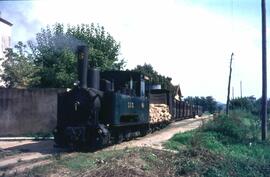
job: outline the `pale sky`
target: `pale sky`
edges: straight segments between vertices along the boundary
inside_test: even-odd
[[[115,39],[121,43],[121,57],[127,61],[127,69],[131,69],[139,64],[150,63],[159,73],[173,78],[173,84],[180,84],[184,96],[212,96],[218,101],[225,103],[226,99],[229,69],[229,61],[231,53],[234,52],[232,79],[231,84],[234,88],[234,97],[240,96],[240,80],[243,85],[243,95],[261,97],[261,17],[260,0],[113,0],[61,1],[40,0],[36,1],[14,1],[10,2],[0,1],[0,11],[2,11],[2,17],[13,23],[12,39],[14,44],[20,40],[25,41],[35,38],[35,34],[44,26],[60,22],[65,24],[98,23],[103,26]],[[270,34],[268,22],[267,27],[268,42]],[[269,22],[269,12],[270,8],[267,8],[267,21]],[[270,80],[270,70],[268,76]]]

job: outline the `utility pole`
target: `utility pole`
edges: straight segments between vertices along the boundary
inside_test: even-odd
[[[266,41],[266,13],[265,0],[261,0],[262,21],[262,99],[261,118],[261,131],[262,135],[261,136],[263,141],[265,141],[267,137],[267,61]]]
[[[234,99],[234,87],[232,87],[232,99]]]
[[[229,107],[230,93],[230,86],[231,80],[232,66],[232,61],[234,53],[231,54],[230,65],[229,79],[228,86],[227,100],[226,107],[226,115],[228,115],[229,111]]]
[[[240,95],[242,99],[242,81],[240,81]]]

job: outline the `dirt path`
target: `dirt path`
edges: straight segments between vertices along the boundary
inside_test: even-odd
[[[54,147],[54,143],[52,140],[44,141],[40,141],[24,140],[22,141],[0,141],[0,176],[13,176],[19,173],[28,169],[30,169],[36,166],[44,165],[50,163],[49,157],[50,157],[59,152],[62,152],[63,150],[55,148]]]
[[[39,141],[26,140],[22,141],[0,141],[0,176],[5,175],[10,175],[15,174],[34,167],[47,164],[51,162],[49,158],[60,152],[64,152],[64,150],[55,148],[53,140]],[[102,150],[107,150],[122,149],[128,147],[151,147],[157,149],[163,149],[162,144],[167,140],[171,138],[174,134],[194,129],[199,127],[205,121],[212,117],[209,117],[204,117],[193,119],[188,119],[172,123],[164,129],[155,132],[146,136],[142,137],[126,142],[108,147]],[[70,152],[69,155],[73,155]]]
[[[173,136],[174,134],[191,130],[197,128],[203,124],[206,121],[211,118],[213,117],[211,116],[203,116],[205,117],[201,117],[193,119],[188,119],[172,123],[170,125],[163,129],[152,134],[148,134],[147,136],[141,137],[131,141],[124,142],[120,144],[114,145],[104,149],[105,150],[121,149],[125,148],[136,147],[151,147],[157,149],[163,149],[163,148],[162,144]]]

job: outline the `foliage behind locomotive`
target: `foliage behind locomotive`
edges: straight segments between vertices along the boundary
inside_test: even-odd
[[[102,146],[110,143],[111,140],[117,141],[121,141],[125,138],[126,139],[146,133],[148,128],[149,106],[148,100],[145,96],[145,88],[144,77],[140,74],[135,72],[113,71],[109,71],[101,73],[101,80],[99,71],[95,69],[88,69],[88,49],[84,46],[80,46],[78,49],[78,67],[79,85],[70,91],[65,92],[58,95],[58,99],[57,126],[54,132],[55,140],[56,144],[60,146],[85,147],[89,148]]]

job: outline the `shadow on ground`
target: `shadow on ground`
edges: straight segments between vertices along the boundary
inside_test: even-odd
[[[55,144],[53,140],[43,140],[41,141],[32,141],[26,144],[22,144],[18,143],[18,145],[15,145],[11,147],[1,149],[3,150],[1,151],[6,151],[13,152],[11,151],[18,152],[37,152],[43,154],[54,154],[60,152],[64,152],[67,150],[60,148],[54,146]]]

